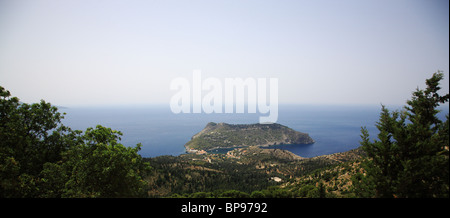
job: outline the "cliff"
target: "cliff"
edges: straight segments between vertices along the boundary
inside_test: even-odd
[[[237,124],[217,123],[209,122],[203,130],[193,136],[191,140],[184,145],[188,153],[195,153],[204,150],[208,150],[220,148],[246,147],[251,146],[259,146],[266,147],[274,145],[287,144],[311,144],[315,142],[308,134],[296,131],[288,127],[278,124]]]

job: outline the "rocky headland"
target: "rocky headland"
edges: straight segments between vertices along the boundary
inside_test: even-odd
[[[239,148],[253,146],[267,147],[269,146],[285,144],[296,144],[300,145],[305,144],[313,144],[314,140],[306,133],[299,132],[280,124],[235,124],[219,123],[209,122],[203,130],[193,136],[190,141],[185,144],[186,151],[189,153],[204,153],[212,149],[231,148]]]

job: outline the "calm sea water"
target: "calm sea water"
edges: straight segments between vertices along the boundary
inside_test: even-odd
[[[130,107],[101,107],[93,108],[81,107],[65,108],[59,110],[66,113],[63,123],[73,129],[84,130],[89,127],[94,127],[99,124],[123,132],[121,143],[127,146],[135,146],[138,142],[143,144],[140,154],[144,157],[153,157],[163,155],[179,155],[185,153],[184,144],[189,141],[192,136],[202,130],[208,122],[223,122],[235,124],[249,124],[258,122],[260,114],[173,114],[168,105],[156,105],[152,106]],[[378,132],[375,125],[379,118],[380,106],[325,106],[303,105],[279,105],[278,123],[298,131],[308,133],[317,142],[311,145],[282,145],[274,147],[288,150],[302,157],[310,157],[346,151],[359,147],[360,135],[360,128],[365,125],[368,129],[371,137],[375,137]],[[439,116],[443,119],[448,112],[448,108]]]

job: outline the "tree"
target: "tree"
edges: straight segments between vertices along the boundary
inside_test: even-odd
[[[253,191],[250,196],[252,198],[264,198],[266,197],[262,191]]]
[[[223,192],[220,196],[220,197],[227,198],[249,198],[250,196],[250,195],[244,192],[236,190],[230,190]]]
[[[324,185],[322,181],[321,181],[318,186],[319,198],[326,198],[326,190]]]
[[[67,150],[71,145],[71,141],[67,141],[70,137],[70,128],[66,127],[61,124],[63,117],[62,113],[57,112],[57,108],[42,100],[40,103],[30,104],[21,103],[17,97],[11,97],[11,93],[0,86],[0,197],[34,197],[39,196],[39,175],[42,170],[45,163],[50,162],[55,162],[61,159],[61,153]]]
[[[145,196],[145,190],[146,184],[143,178],[148,170],[148,163],[144,163],[140,155],[138,155],[141,145],[139,144],[134,148],[126,147],[119,143],[121,132],[97,125],[95,129],[89,127],[82,137],[83,143],[66,152],[64,156],[67,160],[63,165],[68,171],[68,180],[66,184],[67,191],[62,195],[65,197],[141,197]]]
[[[367,175],[363,175],[365,174],[358,172],[353,176],[351,178],[352,185],[350,188],[351,194],[350,196],[354,197],[365,198],[369,198],[375,196],[375,185],[373,181],[373,178]]]
[[[440,89],[439,83],[443,78],[443,72],[436,72],[431,78],[426,80],[427,89],[423,90],[417,89],[403,110],[391,112],[383,105],[379,121],[376,126],[379,130],[378,139],[370,143],[368,131],[364,127],[361,131],[362,145],[368,156],[365,170],[376,188],[375,197],[448,197],[449,189],[449,118],[448,113],[444,123],[435,116],[439,113],[437,106],[449,101],[449,94],[442,96],[437,93]]]
[[[11,93],[0,86],[0,197],[140,197],[145,195],[146,184],[143,179],[149,169],[148,163],[144,163],[142,158],[138,153],[142,145],[138,144],[135,148],[126,147],[119,143],[122,133],[99,125],[95,129],[89,128],[84,132],[77,130],[73,130],[61,124],[63,117],[56,107],[42,100],[39,104],[31,104],[21,103],[17,97],[11,97]]]

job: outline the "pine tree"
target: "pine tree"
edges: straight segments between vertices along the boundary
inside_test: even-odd
[[[362,145],[368,156],[368,162],[365,164],[368,178],[372,178],[376,188],[376,197],[449,197],[449,115],[444,123],[435,116],[439,113],[437,106],[449,101],[449,94],[442,96],[437,93],[440,89],[439,83],[443,78],[443,72],[436,72],[430,79],[426,80],[427,89],[423,90],[417,89],[413,94],[412,99],[407,101],[407,105],[403,110],[391,112],[383,105],[379,121],[376,126],[379,130],[378,139],[370,143],[368,130],[362,127]]]

